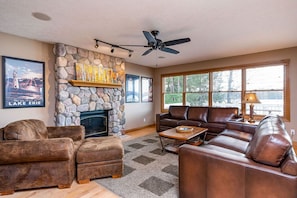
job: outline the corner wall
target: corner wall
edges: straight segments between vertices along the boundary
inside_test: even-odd
[[[55,125],[54,120],[55,98],[54,73],[54,68],[53,68],[55,59],[52,51],[53,45],[12,35],[3,33],[0,32],[0,56],[7,56],[45,62],[45,107],[25,108],[17,108],[3,109],[3,91],[2,87],[3,83],[2,75],[2,61],[0,61],[0,68],[1,73],[0,78],[1,85],[0,86],[0,91],[1,95],[0,100],[0,127],[3,127],[9,123],[13,121],[30,118],[33,119],[39,119],[45,122],[46,125],[51,126]]]
[[[126,117],[126,123],[125,130],[129,130],[141,128],[145,126],[153,125],[155,122],[155,115],[154,111],[155,101],[160,99],[154,95],[153,96],[153,102],[149,102],[143,103],[141,101],[138,103],[125,103]],[[156,86],[160,86],[159,85],[155,83],[154,74],[154,68],[137,65],[132,63],[126,62],[126,74],[130,74],[153,78],[153,88],[154,90]]]

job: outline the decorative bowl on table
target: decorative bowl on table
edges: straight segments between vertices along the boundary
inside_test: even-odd
[[[176,128],[176,132],[182,133],[185,132],[191,132],[195,129],[193,127],[189,126],[179,126],[177,127]]]

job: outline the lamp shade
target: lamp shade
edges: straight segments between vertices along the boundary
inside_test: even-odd
[[[253,104],[254,103],[260,103],[259,99],[257,97],[256,93],[246,93],[244,99],[243,103],[249,103]]]

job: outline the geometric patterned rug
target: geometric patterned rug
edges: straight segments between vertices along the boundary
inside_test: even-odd
[[[165,152],[167,151],[162,152],[158,135],[155,133],[150,135],[137,138],[123,143],[125,151],[124,160],[124,173],[122,177],[113,179],[111,177],[94,180],[98,183],[116,194],[124,198],[155,198],[159,197],[168,198],[178,198],[178,155],[176,154]]]

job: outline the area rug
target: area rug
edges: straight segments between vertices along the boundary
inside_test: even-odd
[[[120,178],[112,179],[114,178],[104,178],[95,180],[96,182],[120,196],[124,198],[153,198],[157,197],[172,198],[178,197],[178,155],[164,151],[162,153],[159,137],[154,132],[154,134],[134,139],[123,143],[125,151],[124,160],[124,175]]]

